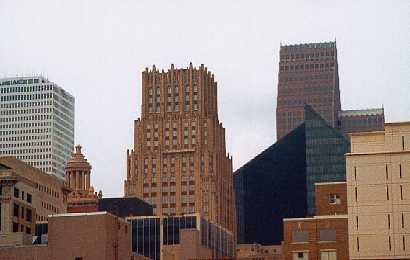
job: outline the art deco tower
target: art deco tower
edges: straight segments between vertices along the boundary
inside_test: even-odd
[[[325,42],[323,43],[315,43],[280,46],[279,76],[276,117],[277,135],[278,140],[304,122],[304,105],[309,105],[332,127],[337,127],[338,116],[341,109],[339,83],[337,55],[336,42]]]
[[[178,215],[192,213],[198,213],[232,231],[234,227],[234,213],[232,167],[232,158],[226,154],[225,141],[225,131],[218,119],[217,102],[217,84],[213,75],[202,65],[197,69],[190,64],[189,68],[183,69],[175,69],[173,65],[167,72],[156,70],[155,65],[151,71],[147,69],[142,74],[142,117],[134,122],[134,149],[127,152],[127,178],[125,182],[125,196],[137,196],[152,204],[156,215]]]

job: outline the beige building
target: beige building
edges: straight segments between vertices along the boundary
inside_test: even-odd
[[[48,174],[21,161],[13,157],[0,157],[0,245],[13,245],[30,244],[35,230],[35,222],[48,220],[48,216],[56,214],[65,213],[67,209],[67,197],[69,190],[66,186],[65,182],[53,175]]]
[[[347,154],[346,159],[349,237],[349,252],[351,259],[410,259],[410,121],[400,123],[386,123],[384,131],[351,134],[351,153]]]
[[[134,123],[134,148],[127,156],[127,178],[125,182],[125,196],[136,196],[142,198],[153,206],[155,214],[159,216],[198,213],[232,231],[234,230],[234,213],[232,162],[232,158],[226,154],[225,139],[225,131],[218,119],[217,100],[217,84],[212,73],[202,65],[198,68],[193,68],[191,63],[188,69],[175,69],[173,65],[167,72],[159,71],[155,67],[142,73],[142,98],[141,119],[137,119]]]

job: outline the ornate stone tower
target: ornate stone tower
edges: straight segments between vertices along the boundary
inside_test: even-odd
[[[234,227],[234,214],[232,164],[232,158],[226,154],[225,141],[225,131],[218,119],[217,104],[217,84],[213,75],[202,65],[197,69],[190,64],[189,68],[183,69],[175,69],[173,65],[167,72],[156,70],[155,65],[151,71],[147,69],[142,74],[142,112],[141,119],[137,119],[134,123],[134,149],[127,152],[127,177],[124,187],[125,196],[138,196],[153,205],[155,215],[177,215],[193,213],[198,213],[232,231]]]
[[[68,198],[68,212],[88,212],[97,211],[98,202],[98,198],[93,188],[90,183],[91,166],[85,158],[81,151],[82,146],[78,145],[75,148],[75,152],[73,153],[71,158],[67,163],[65,169],[66,181],[72,191]]]

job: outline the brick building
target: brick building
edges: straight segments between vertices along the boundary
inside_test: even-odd
[[[410,253],[410,122],[386,123],[383,131],[351,134],[351,153],[346,154],[347,189],[349,226],[349,250],[351,259],[410,259]]]
[[[307,105],[311,106],[331,127],[337,128],[344,134],[355,132],[383,130],[384,124],[384,108],[356,110],[342,110],[341,106],[336,42],[325,42],[321,43],[312,43],[280,46],[280,54],[278,86],[276,117],[277,137],[278,140],[302,123],[304,119],[303,107]]]
[[[121,260],[125,259],[136,260],[146,260],[147,258],[133,253],[131,249],[131,231],[129,223],[106,212],[95,212],[93,213],[73,213],[57,215],[50,217],[48,224],[49,228],[48,237],[48,243],[39,245],[32,245],[5,247],[0,247],[0,259],[9,260],[108,260]]]
[[[347,204],[346,182],[326,182],[324,183],[316,183],[315,190],[316,216],[304,218],[290,218],[284,219],[284,229],[283,256],[285,260],[306,260],[310,259],[331,260],[349,260]]]
[[[255,260],[253,259],[262,260],[282,260],[282,247],[279,245],[269,245],[265,246],[260,244],[255,243],[253,244],[238,244],[236,247],[236,260]]]
[[[317,216],[336,215],[340,215],[347,214],[347,189],[346,182],[322,182],[318,183],[315,183],[315,196],[316,214]]]
[[[213,75],[202,65],[198,68],[194,68],[191,63],[187,69],[175,69],[173,65],[167,72],[156,70],[155,65],[151,71],[147,69],[142,74],[142,117],[134,122],[134,149],[127,153],[127,178],[125,182],[125,197],[136,196],[142,198],[153,206],[155,215],[176,215],[192,213],[198,213],[230,230],[234,230],[234,211],[232,169],[232,158],[226,154],[225,141],[225,131],[218,119],[217,100],[217,84]]]
[[[323,43],[315,43],[280,46],[280,53],[277,105],[276,116],[277,139],[281,138],[299,125],[304,122],[304,105],[308,104],[332,127],[337,127],[337,122],[338,114],[341,109],[339,83],[337,53],[336,42],[327,42]]]
[[[68,197],[68,207],[67,211],[70,213],[81,212],[93,212],[97,211],[98,207],[98,198],[90,182],[91,168],[92,168],[90,164],[82,153],[81,150],[82,146],[77,145],[74,152],[65,167],[65,175],[66,181],[72,191]]]
[[[67,196],[70,191],[64,181],[54,175],[50,175],[19,160],[13,157],[0,157],[0,245],[14,245],[31,244],[33,235],[35,234],[35,223],[38,221],[47,221],[50,215],[65,213],[67,209]]]

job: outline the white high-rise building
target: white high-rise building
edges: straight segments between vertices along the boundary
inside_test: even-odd
[[[70,158],[74,143],[74,109],[75,101],[73,96],[56,84],[43,77],[26,77],[6,78],[0,79],[0,156],[15,156],[19,159],[50,174],[54,174],[60,178],[64,178],[64,168],[66,163]]]

